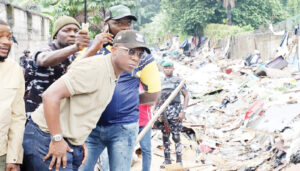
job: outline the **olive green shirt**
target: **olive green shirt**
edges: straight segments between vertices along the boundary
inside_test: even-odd
[[[61,77],[68,89],[71,95],[69,98],[62,99],[60,106],[60,124],[63,136],[73,145],[82,145],[92,130],[94,128],[102,113],[111,100],[117,80],[111,60],[111,55],[104,56],[100,55],[74,61],[71,65],[66,74]],[[43,106],[41,104],[36,111],[32,113],[32,119],[39,127],[43,131],[48,133],[49,132],[44,115]]]
[[[7,154],[6,155],[6,163],[22,163],[23,157],[23,151],[22,144],[24,132],[25,122],[26,121],[24,99],[23,101],[25,85],[24,79],[23,70],[14,60],[8,58],[4,62],[0,62],[0,156]]]

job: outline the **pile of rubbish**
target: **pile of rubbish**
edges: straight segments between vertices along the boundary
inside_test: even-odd
[[[289,40],[287,31],[274,56],[267,61],[263,61],[257,50],[244,58],[238,60],[228,59],[228,53],[230,41],[221,49],[210,47],[208,39],[204,40],[196,52],[194,57],[188,57],[167,51],[163,52],[166,59],[175,61],[175,73],[181,77],[186,79],[191,98],[181,137],[184,148],[183,153],[183,167],[198,170],[235,170],[242,171],[263,170],[281,170],[288,169],[293,166],[300,170],[300,148],[300,66],[299,59],[300,55],[299,24],[295,34]],[[153,158],[160,162],[154,165],[160,165],[163,161],[162,137],[160,131],[153,130],[152,146],[153,150]],[[160,58],[162,52],[158,51],[156,55]],[[155,169],[151,170],[159,170],[159,166]],[[175,160],[175,149],[173,156]]]

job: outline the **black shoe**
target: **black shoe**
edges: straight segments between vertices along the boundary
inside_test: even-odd
[[[171,164],[171,161],[169,160],[165,160],[160,167],[160,168],[164,169],[166,165]]]

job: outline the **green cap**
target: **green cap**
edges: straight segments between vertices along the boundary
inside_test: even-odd
[[[130,49],[135,48],[142,48],[146,50],[146,52],[150,54],[151,53],[150,49],[146,46],[146,43],[143,35],[137,31],[133,30],[122,30],[124,31],[120,31],[115,37],[113,41],[113,44],[120,43],[125,47]]]
[[[165,61],[162,65],[164,67],[173,66],[174,65],[173,62],[169,61]]]
[[[115,20],[120,19],[125,17],[129,17],[136,21],[137,21],[137,18],[133,15],[131,13],[130,9],[127,7],[123,5],[116,5],[118,6],[114,6],[110,8],[109,9],[105,14],[105,18],[104,21],[106,22],[111,19]]]
[[[59,31],[60,29],[69,24],[74,24],[78,26],[78,28],[80,28],[80,24],[73,18],[68,16],[62,16],[58,18],[55,22],[53,26],[53,32],[52,36],[53,40],[54,38]]]

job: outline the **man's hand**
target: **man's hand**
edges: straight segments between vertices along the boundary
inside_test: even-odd
[[[48,154],[44,157],[43,161],[45,161],[48,159],[52,156],[52,159],[49,166],[49,170],[51,170],[52,169],[55,162],[56,162],[56,171],[59,171],[60,165],[61,167],[61,161],[64,169],[65,168],[67,164],[67,151],[69,152],[73,152],[73,151],[68,145],[64,139],[60,140],[62,141],[51,141],[49,145],[49,150]]]
[[[96,36],[93,42],[93,44],[91,48],[95,49],[97,51],[101,49],[105,43],[113,43],[113,37],[115,37],[111,34],[107,32],[102,32],[104,33],[101,33],[97,35]]]
[[[18,164],[12,163],[6,163],[6,170],[4,171],[20,171],[20,166]]]
[[[75,40],[75,43],[78,49],[81,50],[84,48],[89,46],[90,40],[88,33],[88,32],[81,30],[77,32]]]
[[[84,164],[87,160],[88,152],[88,150],[85,144],[82,145],[82,146],[84,154],[82,162],[80,166],[80,167],[84,165]]]
[[[184,117],[185,119],[185,112],[183,111],[181,112],[180,112],[178,117],[178,121],[181,121],[179,122],[183,121]]]

